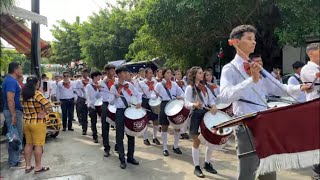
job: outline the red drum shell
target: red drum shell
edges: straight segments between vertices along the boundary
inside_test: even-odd
[[[231,117],[235,116],[234,115],[233,112],[233,108],[232,104],[217,104],[216,106],[218,110],[222,111],[226,113]]]
[[[102,106],[95,106],[96,111],[99,116],[101,117],[102,110]]]
[[[143,134],[146,129],[148,121],[148,119],[146,113],[147,112],[144,112],[144,116],[136,119],[131,118],[133,117],[128,117],[128,114],[127,116],[125,111],[125,117],[124,121],[125,127],[125,131],[128,135],[133,136],[139,136]],[[127,108],[126,111],[144,111],[146,110],[133,108],[129,107],[131,108]],[[127,113],[130,114],[132,113]]]
[[[183,127],[190,114],[190,110],[185,107],[183,102],[182,108],[181,110],[174,113],[174,115],[168,115],[168,113],[166,111],[168,108],[167,106],[174,106],[174,104],[169,105],[171,104],[169,103],[175,103],[180,104],[177,106],[181,106],[182,100],[172,100],[166,105],[165,110],[165,112],[168,117],[168,119],[170,122],[170,123],[175,129],[179,129]]]
[[[202,120],[200,124],[201,133],[205,140],[212,144],[219,145],[225,144],[228,140],[231,135],[232,135],[232,131],[229,131],[231,132],[224,135],[220,135],[215,132],[212,130],[207,128],[206,123],[205,125],[205,120]],[[211,120],[214,121],[214,118]],[[206,113],[210,113],[212,112],[208,112]],[[221,113],[223,113],[224,112],[220,112]],[[219,113],[219,111],[217,112],[218,113]]]

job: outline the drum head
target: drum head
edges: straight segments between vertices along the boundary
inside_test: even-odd
[[[124,113],[126,117],[132,120],[135,120],[143,118],[145,115],[146,117],[146,110],[142,109],[143,108],[138,109],[136,108],[130,107],[126,109]]]
[[[108,108],[108,110],[112,113],[116,113],[116,109],[115,105],[110,105],[109,103]]]
[[[212,127],[227,121],[231,120],[231,117],[227,114],[221,111],[217,111],[217,112],[214,116],[211,112],[207,112],[204,117],[204,123],[207,129],[211,130]],[[226,135],[231,133],[232,132],[232,128],[225,128],[224,127],[223,132],[217,131],[216,134],[219,135]]]
[[[223,103],[220,103],[216,105],[216,108],[219,110],[224,109],[230,106],[231,104],[232,103],[227,104]]]
[[[173,100],[169,102],[165,107],[165,114],[168,116],[173,116],[180,112],[183,109],[184,105],[184,101],[182,100]]]
[[[94,104],[94,106],[102,106],[103,103],[102,98],[100,98],[96,100]]]
[[[148,102],[150,106],[157,106],[161,104],[161,97],[156,98],[158,99],[149,99],[149,102]]]
[[[281,102],[270,102],[268,103],[267,103],[269,107],[272,107],[270,108],[275,107],[283,107],[291,105],[289,103]]]

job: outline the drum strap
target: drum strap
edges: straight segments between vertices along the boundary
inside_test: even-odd
[[[162,84],[168,95],[171,100],[172,98],[171,93],[170,92],[166,87],[164,82],[162,82]]]
[[[246,103],[255,105],[264,107],[268,108],[268,106],[260,104],[247,100],[243,99],[239,99],[238,101]]]
[[[206,84],[206,87],[211,91],[213,95],[217,98],[217,97],[213,89],[208,86],[208,84]]]
[[[127,109],[129,107],[128,103],[125,97],[124,96],[120,96],[121,99],[126,107]],[[120,88],[119,87],[119,85],[117,84],[115,84],[116,89]]]
[[[203,96],[201,95],[201,93],[200,93],[201,91],[198,88],[194,86],[194,88],[197,94],[197,95],[205,106],[207,106],[207,105],[205,105],[204,101]],[[210,98],[208,97],[208,98]],[[208,100],[209,100],[209,99]]]
[[[300,78],[299,78],[295,75],[292,76],[301,84],[303,84],[303,83]]]

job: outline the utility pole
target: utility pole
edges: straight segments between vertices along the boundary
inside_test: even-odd
[[[31,31],[31,73],[35,75],[39,78],[41,73],[40,58],[41,58],[40,45],[40,25],[36,23],[32,22]],[[31,8],[32,12],[39,14],[39,0],[32,0],[31,3]]]

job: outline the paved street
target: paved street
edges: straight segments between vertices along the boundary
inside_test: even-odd
[[[162,156],[162,146],[157,146],[153,145],[148,147],[144,145],[141,138],[136,138],[136,151],[135,155],[136,159],[140,161],[140,166],[128,165],[126,170],[120,169],[116,153],[112,151],[110,158],[103,158],[103,153],[100,124],[99,125],[99,144],[93,144],[90,130],[87,136],[82,136],[80,126],[75,122],[74,124],[75,132],[61,132],[56,139],[48,139],[45,149],[43,162],[45,166],[50,166],[51,170],[42,174],[36,175],[32,172],[26,176],[23,169],[17,170],[9,169],[6,164],[7,158],[7,154],[5,144],[1,144],[1,176],[6,180],[50,179],[51,180],[102,180],[114,179],[123,180],[121,179],[139,180],[143,179],[150,180],[184,180],[193,180],[197,178],[193,175],[193,169],[191,153],[191,140],[182,140],[180,144],[183,155],[177,155],[169,151],[171,153],[169,157]],[[215,150],[213,156],[214,159],[213,164],[218,171],[219,175],[212,175],[205,172],[206,179],[223,180],[235,179],[237,174],[237,160],[235,154],[235,147],[231,145],[226,147],[228,151]],[[278,174],[278,180],[307,180],[312,179],[307,175],[311,174],[310,168],[305,170],[282,172]],[[169,148],[172,149],[173,137],[172,132],[169,136]],[[115,131],[111,131],[111,142],[113,147],[115,138]],[[204,160],[204,145],[201,148],[201,164]]]

